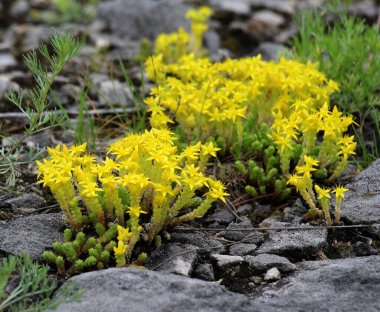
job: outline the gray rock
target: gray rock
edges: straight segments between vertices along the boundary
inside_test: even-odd
[[[17,91],[21,88],[20,87],[17,83],[12,82],[7,76],[1,76],[0,79],[0,100],[2,99],[6,91],[11,88],[16,91]]]
[[[283,44],[270,42],[263,42],[255,49],[253,54],[256,55],[261,54],[263,60],[277,60],[279,57],[280,53],[285,53],[286,49],[286,48]]]
[[[324,0],[305,0],[301,1],[298,1],[296,7],[298,11],[314,8],[321,6],[324,4]]]
[[[236,210],[239,216],[249,216],[252,212],[253,214],[254,208],[253,206],[249,204],[244,204],[246,205],[243,205],[237,208],[237,210]]]
[[[97,34],[97,36],[94,36],[93,39],[95,47],[100,51],[105,51],[109,49],[111,45],[111,42],[107,36]]]
[[[39,48],[41,41],[48,43],[50,39],[50,35],[51,31],[49,26],[32,25],[28,24],[27,28],[23,25],[18,26],[15,30],[15,36],[19,39],[21,48],[16,50],[21,54],[35,50]]]
[[[1,43],[0,41],[0,52],[7,52],[11,51],[14,41],[8,38],[4,38],[3,36]],[[7,39],[7,41],[4,40]],[[1,11],[1,7],[0,9]]]
[[[349,12],[354,15],[363,17],[373,21],[375,21],[378,16],[379,12],[379,10],[376,4],[371,0],[363,0],[359,2],[351,4],[349,7]]]
[[[281,274],[279,270],[275,267],[270,269],[265,273],[264,278],[265,281],[270,281],[268,282],[276,281],[280,279],[281,279]]]
[[[370,227],[372,228],[369,228],[369,232],[378,239],[380,239],[380,224],[374,224]]]
[[[230,12],[237,15],[249,15],[250,13],[250,8],[249,3],[245,0],[233,0],[235,1],[227,0],[211,0],[210,3],[211,6],[216,9],[219,10]]]
[[[263,278],[259,276],[254,276],[250,277],[250,279],[254,284],[259,285],[263,282]]]
[[[292,223],[292,224],[296,225],[300,224],[301,219],[302,221],[303,216],[308,210],[303,204],[301,200],[299,198],[289,207],[284,208],[284,212],[283,221]]]
[[[257,203],[255,203],[254,206],[254,210],[250,217],[254,222],[259,222],[268,217],[272,215],[273,210],[271,205],[265,205]]]
[[[3,34],[1,39],[2,39],[0,43],[0,51],[3,52],[8,52],[12,50],[12,49],[15,45],[17,41],[18,36],[17,31],[18,26],[15,24],[12,25],[11,24]]]
[[[98,96],[99,94],[99,101],[101,105],[118,104],[124,106],[132,106],[132,97],[131,92],[127,84],[121,82],[116,80],[109,80],[107,81],[103,81],[99,83]]]
[[[342,218],[348,221],[352,224],[371,224],[380,223],[380,160],[377,160],[355,178],[354,182],[347,185],[348,190],[342,202]]]
[[[65,227],[65,224],[63,220],[63,214],[59,213],[53,213],[51,214],[43,214],[32,216],[18,218],[0,226],[0,251],[9,254],[15,254],[24,253],[30,255],[32,259],[41,260],[41,255],[44,250],[51,248],[53,243],[56,241],[61,241],[63,236],[62,231]]]
[[[200,248],[198,252],[207,253],[222,253],[225,249],[223,244],[221,242],[214,239],[211,236],[197,233],[175,232],[170,234],[171,236],[171,242],[174,243],[188,244],[193,245]]]
[[[121,37],[135,40],[139,40],[143,38],[155,39],[158,34],[165,33],[176,32],[179,27],[189,28],[189,21],[184,17],[189,7],[178,1],[162,0],[155,1],[153,0],[141,0],[137,1],[123,0],[116,0],[98,4],[97,14],[99,18],[110,28],[113,33]]]
[[[212,265],[210,264],[204,263],[206,264],[201,264],[199,265],[194,269],[193,276],[200,279],[208,281],[213,281],[215,280],[214,271]]]
[[[22,0],[20,1],[16,1],[12,6],[10,9],[10,14],[13,18],[18,19],[26,17],[28,15],[30,8],[30,3],[27,1]]]
[[[324,247],[327,242],[327,229],[312,229],[310,230],[292,230],[288,231],[284,230],[277,232],[270,231],[269,235],[269,239],[264,242],[256,252],[259,253],[267,253],[293,257],[294,258],[301,258],[305,256],[309,256],[314,254]]]
[[[109,81],[110,79],[110,78],[107,74],[97,73],[92,73],[91,75],[90,73],[89,79],[94,86],[94,87],[98,88],[102,82]]]
[[[239,20],[235,20],[230,23],[228,28],[231,33],[237,33],[246,32],[247,27],[247,23],[244,21]]]
[[[275,34],[281,25],[282,26],[285,22],[285,18],[281,15],[269,10],[261,10],[254,13],[248,23],[247,26],[248,33],[255,37],[259,39],[265,39]]]
[[[198,248],[192,245],[173,243],[165,244],[161,246],[150,255],[145,265],[149,269],[188,276],[192,273],[197,256],[197,250]]]
[[[279,228],[284,227],[291,226],[291,224],[286,222],[282,222],[282,218],[279,216],[270,216],[262,221],[259,225],[260,228],[272,228],[277,227]]]
[[[252,19],[258,22],[267,24],[271,27],[277,28],[284,24],[285,23],[285,19],[282,15],[272,12],[274,11],[268,10],[261,10],[256,12],[252,15]]]
[[[296,36],[298,32],[297,28],[295,24],[291,24],[289,27],[281,31],[275,35],[274,40],[277,43],[284,44],[289,43],[292,38]]]
[[[244,262],[244,258],[240,256],[221,255],[219,254],[212,254],[211,257],[216,262],[216,266],[220,269],[223,270],[240,265]]]
[[[54,133],[54,131],[50,128],[47,129],[43,131],[39,132],[38,132],[32,135],[25,140],[26,145],[31,148],[39,148],[56,145],[56,139]],[[60,139],[63,140],[63,137]]]
[[[354,250],[356,255],[360,257],[366,256],[375,255],[377,254],[377,250],[369,245],[363,242],[359,242],[361,241],[354,243],[353,248]]]
[[[17,64],[17,62],[13,55],[9,53],[0,53],[0,72],[3,71],[3,72],[10,69],[14,68]]]
[[[263,291],[253,300],[259,311],[293,312],[296,311],[365,311],[371,312],[380,311],[380,302],[379,298],[380,288],[380,256],[369,257],[307,262],[300,263],[297,267],[297,271],[290,276],[282,279],[280,285],[276,283],[270,284],[269,289]]]
[[[250,299],[242,295],[230,292],[222,285],[176,275],[150,271],[125,268],[121,269],[112,269],[86,273],[71,278],[69,282],[75,282],[78,288],[83,289],[84,293],[80,302],[65,303],[50,312],[102,312],[106,311],[123,312],[149,311],[162,312],[217,312],[224,311],[239,312],[252,311],[253,307]]]
[[[109,269],[86,273],[71,278],[69,282],[75,282],[78,288],[83,289],[84,293],[80,302],[65,303],[51,311],[62,312],[101,312],[109,310],[111,306],[113,311],[125,311],[190,312],[195,311],[208,312],[231,311],[235,312],[246,311],[274,311],[278,312],[287,311],[365,311],[374,312],[380,310],[380,303],[378,296],[380,289],[380,256],[375,256],[361,258],[305,262],[298,264],[296,272],[282,279],[280,283],[267,284],[259,293],[255,292],[251,298],[227,291],[224,287],[216,283],[207,282],[176,275],[150,271],[125,268],[121,269]]]
[[[240,244],[235,244],[230,247],[229,250],[229,254],[235,256],[244,256],[252,254],[257,249],[257,245],[253,244],[247,244],[241,243],[243,244],[238,243]]]
[[[223,207],[218,207],[213,214],[210,215],[204,220],[209,223],[215,222],[219,224],[220,225],[226,225],[234,221],[235,219],[235,217],[232,212],[228,209],[222,208]]]
[[[249,229],[253,228],[251,221],[246,217],[241,217],[242,221],[238,223],[230,223],[226,229],[230,230],[234,230],[232,231],[228,231],[222,232],[222,236],[226,239],[234,241],[239,241],[245,238],[251,232],[245,231],[238,231],[241,229]]]
[[[275,255],[269,254],[261,254],[256,256],[248,256],[244,257],[245,261],[249,263],[249,269],[255,273],[255,274],[259,274],[263,273],[269,269],[275,267],[279,270],[284,273],[293,272],[296,268],[296,266],[290,262],[287,258]]]
[[[23,212],[29,212],[41,207],[45,206],[45,200],[41,197],[33,193],[28,193],[7,200],[6,202],[10,204],[13,210]]]
[[[356,237],[358,240],[359,241],[364,243],[368,245],[371,245],[373,243],[373,239],[369,237],[361,235],[356,235]]]
[[[212,254],[211,259],[214,266],[215,270],[216,279],[220,280],[227,281],[227,284],[233,284],[242,277],[247,270],[246,269],[247,265],[243,257],[239,256],[224,255],[216,254]]]
[[[266,237],[264,233],[263,232],[255,231],[253,232],[251,232],[244,237],[240,242],[242,243],[249,244],[254,244],[258,245],[263,243],[265,241]]]
[[[210,29],[204,33],[204,38],[205,46],[208,52],[211,59],[213,59],[217,57],[220,49],[221,42],[219,34],[215,31]]]
[[[25,72],[18,70],[14,70],[16,71],[7,72],[6,74],[2,75],[2,78],[4,78],[8,81],[9,81],[18,86],[15,90],[17,91],[20,90],[19,84],[20,85],[26,85],[30,84],[31,79],[33,79],[32,74],[30,73]],[[11,86],[14,90],[13,85],[11,85]]]
[[[293,15],[295,13],[296,9],[297,0],[247,0],[251,5],[252,7],[256,8],[260,7],[261,8],[265,8],[274,11],[287,14],[289,15]]]

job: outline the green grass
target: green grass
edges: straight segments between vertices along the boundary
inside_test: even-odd
[[[88,23],[92,21],[95,15],[96,11],[96,6],[99,2],[99,0],[89,0],[85,1],[71,0],[52,0],[54,10],[36,11],[32,11],[31,15],[33,20],[46,23],[55,25],[64,23],[68,22],[83,23]]]
[[[29,256],[23,255],[21,256],[10,256],[3,258],[0,264],[0,311],[23,312],[33,312],[42,311],[49,308],[54,308],[64,302],[68,302],[79,299],[81,295],[80,291],[75,290],[75,285],[63,286],[58,296],[52,297],[59,284],[49,278],[49,267],[32,261]]]
[[[366,25],[365,21],[348,15],[333,8],[332,11],[313,10],[304,12],[296,17],[296,22],[299,32],[298,36],[294,40],[293,57],[303,62],[311,61],[319,63],[320,70],[326,74],[328,78],[332,79],[339,83],[341,92],[332,98],[332,103],[338,105],[346,113],[366,112],[369,108],[380,106],[380,35],[377,28]]]
[[[88,106],[86,105],[87,93],[87,89],[83,87],[79,101],[78,110],[78,116],[75,124],[74,133],[74,142],[77,144],[82,144],[87,142],[89,150],[95,150],[96,146],[96,141],[97,137],[95,125],[95,117],[88,115]]]
[[[374,108],[370,108],[362,117],[359,123],[359,127],[353,130],[357,139],[358,145],[358,156],[355,160],[356,165],[360,168],[365,168],[369,166],[372,162],[380,158],[379,150],[380,136],[380,115],[378,110]],[[370,130],[367,128],[371,128]]]
[[[348,15],[339,5],[339,1],[335,1],[332,5],[327,5],[325,9],[312,10],[303,12],[296,17],[296,23],[300,34],[294,38],[291,57],[302,62],[312,61],[319,63],[319,69],[329,78],[339,83],[340,92],[334,94],[331,100],[331,105],[337,105],[345,113],[354,115],[359,126],[352,130],[355,134],[358,143],[357,154],[354,161],[359,167],[367,167],[370,163],[379,158],[379,139],[380,135],[379,120],[380,94],[380,36],[379,29],[374,26],[367,25],[364,20]],[[373,129],[368,129],[369,123]]]
[[[70,32],[53,32],[51,36],[50,47],[44,44],[41,44],[38,51],[34,51],[29,53],[24,56],[26,66],[32,72],[35,79],[35,87],[27,92],[23,90],[17,92],[13,90],[9,90],[6,94],[7,99],[19,109],[25,116],[27,120],[27,124],[21,137],[15,140],[7,138],[12,141],[12,145],[8,148],[2,148],[0,151],[0,173],[3,177],[6,176],[6,185],[10,187],[14,187],[18,174],[17,167],[26,162],[20,162],[20,156],[23,152],[22,144],[30,136],[49,128],[60,126],[65,122],[66,117],[63,110],[53,110],[49,101],[48,96],[51,92],[51,87],[55,79],[69,60],[80,53],[82,45]],[[35,157],[28,162],[34,161]],[[1,134],[0,137],[5,138]]]
[[[147,117],[146,113],[147,113],[146,107],[143,101],[144,100],[146,91],[145,86],[144,71],[144,67],[143,62],[140,66],[140,77],[141,86],[140,90],[136,87],[126,69],[121,59],[119,57],[119,66],[124,79],[128,86],[129,90],[132,95],[132,99],[133,105],[136,109],[136,114],[132,114],[131,126],[132,130],[139,132],[144,131],[147,127]]]

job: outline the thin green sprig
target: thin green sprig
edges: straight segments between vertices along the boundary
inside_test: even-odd
[[[25,55],[24,60],[26,65],[33,75],[37,85],[29,91],[19,90],[21,91],[10,90],[6,92],[6,98],[12,103],[17,106],[20,111],[25,114],[27,120],[27,124],[21,137],[17,139],[12,139],[12,146],[8,149],[0,154],[0,166],[2,173],[8,173],[12,178],[7,180],[7,186],[14,186],[16,174],[15,167],[20,164],[17,159],[21,152],[20,147],[25,140],[32,135],[49,128],[55,127],[63,124],[66,116],[61,112],[51,109],[50,101],[47,99],[53,83],[56,78],[68,61],[79,54],[83,45],[69,32],[62,33],[54,31],[51,36],[51,40],[52,54],[49,50],[47,45],[42,43],[38,51],[43,58],[46,65],[40,60],[36,51],[33,51]]]
[[[49,279],[49,267],[32,261],[30,257],[26,255],[20,256],[11,256],[4,258],[0,264],[0,311],[11,311],[15,312],[28,311],[41,311],[48,308],[57,307],[60,303],[78,300],[82,293],[74,290],[75,285],[63,286],[60,291],[59,295],[52,299],[51,298],[57,287],[57,283]],[[19,284],[8,293],[6,287],[12,276],[19,276]]]

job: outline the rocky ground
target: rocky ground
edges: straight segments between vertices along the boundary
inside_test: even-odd
[[[380,159],[358,175],[343,180],[349,189],[343,201],[342,225],[360,226],[351,228],[328,229],[305,223],[303,216],[307,209],[300,200],[287,203],[279,210],[271,206],[257,203],[233,206],[229,209],[217,207],[203,221],[184,226],[170,232],[161,247],[151,253],[146,266],[149,270],[113,269],[85,273],[70,279],[85,291],[82,300],[60,306],[57,311],[309,311],[380,311],[380,259],[378,255],[380,244]],[[180,26],[189,25],[183,16],[191,3],[182,1],[124,0],[103,1],[98,7],[94,21],[88,24],[65,24],[86,40],[84,51],[62,74],[53,87],[61,103],[52,100],[54,105],[64,105],[73,121],[77,115],[78,92],[84,84],[88,85],[92,108],[100,115],[112,114],[109,109],[133,110],[132,95],[117,66],[119,59],[126,65],[133,80],[139,83],[139,63],[134,56],[138,54],[141,37],[153,39],[160,33],[174,31]],[[278,52],[289,47],[290,39],[296,32],[292,18],[296,12],[319,4],[323,1],[279,0],[211,0],[207,3],[214,8],[215,14],[205,40],[212,57],[218,59],[227,55],[236,56],[262,54],[265,59],[274,59]],[[47,199],[35,182],[32,168],[25,168],[16,192],[0,192],[0,256],[23,252],[40,261],[42,252],[62,237],[65,226],[61,213],[53,201]],[[22,62],[22,54],[37,48],[40,41],[48,42],[51,26],[33,21],[30,16],[31,11],[43,10],[49,6],[49,1],[40,0],[24,1],[0,2],[0,94],[10,86],[16,89],[31,87],[33,81]],[[0,120],[7,134],[16,134],[22,130],[24,120],[4,99],[0,99]],[[26,143],[28,147],[53,145],[72,141],[73,132],[47,131],[29,139]],[[356,1],[350,8],[351,12],[375,23],[378,18],[380,5],[374,1]],[[144,88],[149,89],[150,82],[146,81]],[[190,229],[201,226],[204,230]]]

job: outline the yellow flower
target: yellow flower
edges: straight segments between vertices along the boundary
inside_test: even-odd
[[[85,143],[81,145],[75,145],[70,148],[70,150],[71,154],[77,156],[85,152],[87,147],[87,143]]]
[[[314,186],[316,187],[314,187],[318,195],[318,199],[331,198],[330,193],[329,195],[330,191],[329,189],[322,188],[317,185]]]
[[[313,158],[306,155],[304,157],[305,165],[310,168],[312,168],[314,166],[318,166],[319,162],[318,160],[313,159]]]
[[[121,256],[123,256],[125,253],[127,248],[127,244],[126,246],[123,241],[119,240],[118,243],[118,247],[114,247],[113,249],[116,257]]]
[[[131,173],[124,176],[123,175],[122,182],[121,182],[123,187],[127,186],[128,188],[132,188],[137,186],[141,189],[142,189],[149,185],[149,179],[143,174]]]
[[[168,185],[156,183],[154,186],[155,192],[159,194],[162,198],[166,198],[168,194],[169,195],[173,195],[172,189],[170,185]]]
[[[187,159],[193,160],[197,160],[199,156],[199,150],[201,146],[201,144],[199,141],[197,144],[189,146],[182,152],[181,156],[187,157]]]
[[[99,178],[103,178],[102,177],[107,175],[112,172],[106,167],[99,164],[98,164],[94,166],[91,171],[95,174],[97,174]]]
[[[221,149],[214,146],[212,141],[207,144],[209,145],[203,145],[201,146],[202,150],[202,154],[205,155],[210,155],[214,157],[216,157],[216,152],[220,150]]]
[[[128,212],[131,218],[132,217],[139,218],[140,214],[146,214],[146,212],[142,210],[140,206],[133,206],[129,207],[129,212]]]
[[[109,187],[111,187],[116,186],[117,182],[117,180],[115,176],[111,175],[107,177],[102,177],[99,179],[102,184],[103,185]]]
[[[343,159],[346,160],[347,160],[350,155],[353,155],[357,153],[355,151],[356,147],[356,143],[352,143],[352,144],[345,145],[340,147],[340,151],[336,154],[339,155],[343,155]]]
[[[338,142],[338,144],[341,144],[347,146],[355,142],[352,141],[354,140],[354,136],[352,136],[344,135]]]
[[[117,226],[118,234],[117,239],[120,241],[126,242],[130,237],[133,234],[129,232],[129,228],[125,228],[119,225]]]
[[[209,182],[210,186],[210,190],[205,195],[215,200],[221,200],[225,203],[226,202],[225,197],[225,196],[229,196],[229,194],[225,192],[224,193],[225,188],[221,181],[215,181],[210,179]]]
[[[345,188],[342,186],[338,186],[336,187],[335,187],[333,191],[335,194],[337,199],[345,198],[344,197],[345,192],[349,190],[350,189]]]
[[[106,157],[106,159],[102,162],[104,163],[104,167],[107,168],[108,171],[111,172],[114,170],[118,169],[118,165],[115,161],[108,157]]]
[[[97,193],[98,192],[102,191],[102,189],[98,187],[96,182],[92,181],[84,181],[79,183],[82,187],[81,197],[82,196],[88,198],[94,198],[98,196]]]
[[[318,170],[313,166],[318,166],[319,162],[318,160],[313,159],[313,158],[306,155],[305,154],[304,159],[305,164],[302,166],[296,166],[296,169],[297,173],[305,174],[308,175],[312,172]]]
[[[277,134],[278,133],[272,133],[272,137],[275,143],[280,146],[280,150],[282,154],[283,153],[286,148],[292,149],[291,140],[291,136],[289,135],[285,135],[285,136]]]
[[[189,10],[186,14],[186,18],[191,20],[194,23],[204,23],[207,19],[208,17],[212,15],[213,11],[212,9],[206,6],[202,6],[199,10],[193,9]]]
[[[297,191],[301,191],[306,190],[308,181],[309,181],[309,177],[307,175],[303,175],[301,176],[295,173],[289,176],[287,183],[288,184],[295,186]]]

